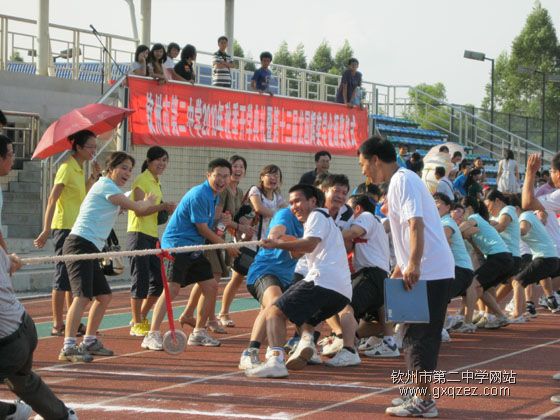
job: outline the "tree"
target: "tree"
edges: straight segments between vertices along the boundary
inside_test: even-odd
[[[274,53],[273,58],[275,64],[290,66],[292,66],[292,58],[290,53],[288,49],[288,45],[286,41],[282,41],[280,45],[278,50]]]
[[[304,45],[302,43],[298,44],[296,48],[291,54],[291,58],[292,66],[295,67],[304,69],[307,68],[306,56],[305,55]]]
[[[19,52],[20,51],[13,51],[10,57],[9,56],[9,61],[16,62],[23,62],[24,60],[21,56]]]
[[[527,67],[546,73],[560,73],[560,48],[555,29],[548,11],[541,6],[540,2],[536,1],[533,10],[528,16],[522,30],[512,43],[511,53],[503,52],[496,59],[494,88],[495,94],[495,108],[504,112],[520,114],[540,118],[541,112],[542,90],[542,73],[521,74],[517,71],[520,66]],[[547,117],[556,119],[560,111],[560,85],[553,83],[547,83],[545,105]],[[488,110],[490,106],[490,84],[486,85],[486,96],[481,106]]]
[[[343,46],[338,50],[335,56],[334,61],[334,68],[333,66],[334,71],[331,73],[342,75],[347,68],[348,60],[354,56],[354,52],[347,39],[345,39]]]
[[[243,49],[236,39],[234,39],[233,46],[233,55],[236,57],[245,58],[244,50]],[[246,62],[244,68],[245,70],[250,71],[255,71],[256,68],[253,62]],[[252,57],[250,53],[248,53],[247,59],[252,60]],[[235,63],[236,68],[239,68],[239,62]]]
[[[405,112],[405,117],[413,120],[419,123],[422,128],[429,129],[439,129],[439,127],[447,127],[449,119],[449,114],[441,105],[447,101],[446,93],[446,89],[443,83],[439,82],[432,85],[423,83],[416,86],[409,90],[409,97],[411,105],[410,109]]]
[[[327,73],[334,65],[334,61],[332,55],[331,48],[325,40],[318,46],[316,50],[312,60],[309,64],[309,69],[319,72],[323,72]]]

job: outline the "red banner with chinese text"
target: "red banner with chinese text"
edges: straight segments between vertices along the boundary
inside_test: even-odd
[[[270,96],[265,94],[204,87],[180,83],[159,84],[153,80],[129,77],[129,108],[136,110],[129,118],[133,144],[172,146],[195,146],[284,150],[302,152],[315,152],[323,148],[334,154],[355,156],[358,145],[367,138],[368,130],[367,110],[350,109],[342,105],[324,102]]]

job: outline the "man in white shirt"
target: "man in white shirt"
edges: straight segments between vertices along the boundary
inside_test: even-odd
[[[402,278],[406,289],[412,289],[418,281],[426,281],[430,319],[429,324],[408,324],[403,343],[403,347],[408,370],[414,372],[433,372],[437,367],[437,362],[441,340],[441,336],[448,300],[449,285],[454,276],[454,260],[443,230],[434,200],[420,178],[411,171],[399,167],[396,161],[396,153],[390,142],[378,136],[374,136],[362,143],[359,149],[359,161],[363,174],[371,179],[375,183],[390,181],[387,197],[388,211],[397,263],[391,278]],[[416,385],[419,390],[415,396],[405,401],[400,406],[387,408],[386,413],[394,416],[427,417],[436,417],[438,413],[432,396],[430,383],[421,375],[417,375]]]
[[[341,232],[325,209],[317,208],[321,193],[314,187],[304,184],[298,184],[290,189],[289,201],[291,210],[300,222],[304,223],[304,231],[303,238],[288,242],[272,239],[265,239],[262,247],[283,249],[292,252],[303,252],[308,261],[309,271],[305,278],[289,288],[275,303],[266,310],[267,333],[270,349],[267,355],[267,360],[264,364],[246,371],[246,375],[252,377],[288,377],[288,369],[299,370],[304,368],[313,355],[314,348],[313,335],[315,326],[342,310],[349,302],[352,296],[352,290],[344,243]],[[285,364],[283,344],[286,340],[286,323],[288,319],[301,329],[301,338],[296,348]]]

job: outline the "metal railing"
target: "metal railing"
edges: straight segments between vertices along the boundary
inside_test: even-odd
[[[111,64],[109,58],[95,37],[92,31],[68,26],[49,23],[50,45],[49,75],[56,76],[54,63],[64,62],[67,71],[71,73],[71,78],[79,79],[80,65],[88,63],[103,63],[107,82],[111,77]],[[8,64],[21,61],[34,64],[37,60],[37,50],[38,42],[36,32],[37,22],[34,20],[0,14],[0,70],[8,70]],[[138,40],[133,38],[103,33],[99,33],[107,49],[118,62],[132,62]]]
[[[6,116],[8,121],[8,125],[4,127],[4,132],[12,141],[16,162],[15,168],[19,170],[24,160],[29,160],[34,151],[39,139],[39,132],[40,118],[39,114],[24,112],[5,110],[3,112]]]

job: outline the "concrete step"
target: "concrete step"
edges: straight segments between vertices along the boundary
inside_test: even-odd
[[[42,205],[41,201],[37,200],[36,202],[25,202],[11,201],[5,202],[2,210],[3,214],[3,218],[8,214],[33,214],[36,220],[40,222],[42,218]]]
[[[23,225],[15,224],[17,225],[9,225],[9,235],[18,238],[34,238],[38,236],[42,230],[42,226],[40,225],[31,226]]]
[[[41,197],[40,192],[24,192],[26,193],[19,192],[15,192],[11,191],[3,193],[4,203],[11,202],[33,202],[40,201]]]
[[[26,161],[24,162],[23,163],[23,171],[40,171],[42,166],[41,165],[41,161]]]
[[[35,193],[40,193],[41,189],[41,185],[40,183],[18,182],[10,182],[9,187],[9,191],[12,192],[21,192],[26,193],[30,192]]]
[[[22,211],[19,212],[5,211],[2,216],[2,221],[10,226],[10,230],[14,225],[20,224],[30,226],[42,226],[41,216],[35,212],[31,212],[29,213]],[[16,207],[12,205],[11,207]]]
[[[20,182],[25,182],[29,183],[31,182],[40,184],[42,179],[41,172],[39,171],[20,171],[17,180]]]
[[[43,249],[38,249],[34,247],[33,243],[33,239],[29,238],[8,238],[8,244],[10,252],[15,252],[15,253],[31,257],[32,256],[40,256],[41,254],[50,255],[54,255],[54,246],[50,238]]]

